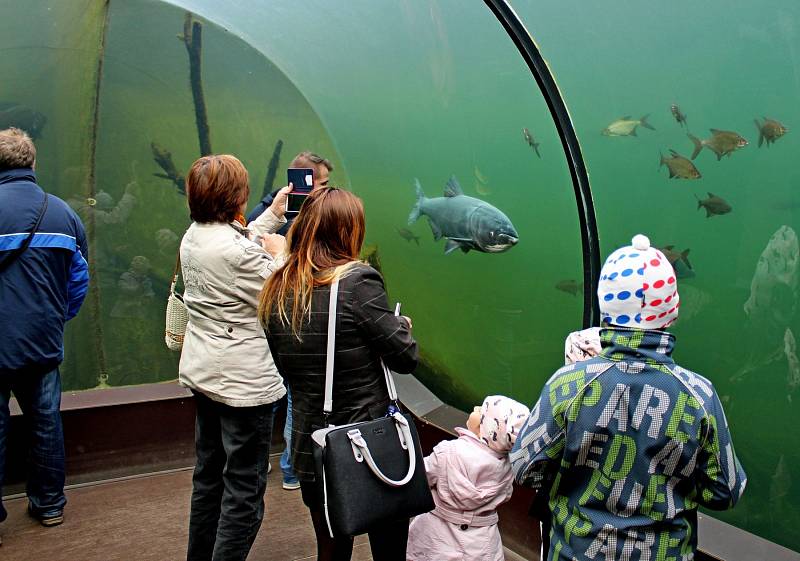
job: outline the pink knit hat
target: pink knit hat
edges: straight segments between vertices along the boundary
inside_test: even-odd
[[[529,409],[524,405],[508,397],[493,395],[485,398],[481,408],[481,418],[479,428],[480,438],[493,450],[500,453],[506,453],[510,451],[520,430],[530,414]]]
[[[603,323],[642,329],[665,329],[678,318],[679,299],[676,276],[671,264],[661,251],[650,246],[650,240],[645,236],[640,234],[633,237],[632,245],[619,248],[608,257],[601,271],[598,287],[599,306]]]

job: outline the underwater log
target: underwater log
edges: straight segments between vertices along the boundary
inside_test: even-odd
[[[266,175],[262,193],[262,199],[269,195],[273,190],[283,144],[282,138],[277,140],[272,156],[269,162]]]
[[[189,55],[190,73],[190,83],[193,99],[201,156],[211,155],[212,152],[209,127],[202,83],[201,65],[202,43],[202,23],[193,20],[192,13],[186,12],[183,35],[182,39]]]
[[[162,147],[155,142],[151,142],[151,148],[154,160],[162,169],[165,173],[155,173],[154,176],[169,180],[175,185],[180,194],[186,195],[185,184],[185,179],[178,171],[172,159],[171,152]]]

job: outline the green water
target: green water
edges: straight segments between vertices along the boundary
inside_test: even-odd
[[[110,0],[107,15],[98,0],[68,3],[40,0],[24,4],[4,2],[8,17],[0,25],[0,48],[17,55],[0,59],[3,75],[17,78],[0,82],[0,101],[24,102],[47,116],[37,168],[42,185],[75,204],[92,228],[98,296],[68,328],[64,382],[68,390],[174,380],[178,356],[163,348],[163,310],[178,240],[189,221],[185,200],[168,181],[152,176],[162,170],[152,160],[151,141],[167,148],[182,173],[199,154],[182,30],[185,8],[203,20],[203,78],[213,150],[237,154],[251,171],[252,204],[258,200],[275,141],[284,140],[278,182],[291,156],[306,148],[334,160],[333,182],[351,188],[365,200],[369,245],[377,247],[390,295],[413,320],[425,362],[416,375],[448,402],[466,409],[489,393],[504,393],[532,403],[545,380],[561,363],[564,336],[581,327],[583,299],[555,286],[582,277],[580,234],[574,192],[560,143],[541,94],[513,44],[483,3],[451,0],[261,2],[213,0]],[[741,504],[721,519],[799,551],[800,435],[797,431],[800,373],[786,342],[789,333],[800,338],[797,269],[777,270],[797,247],[767,252],[771,270],[751,287],[760,256],[779,227],[800,230],[797,154],[800,133],[791,131],[769,148],[758,148],[754,117],[771,116],[793,129],[798,126],[800,8],[785,1],[670,3],[517,0],[513,3],[548,59],[570,109],[589,168],[603,254],[643,231],[658,245],[687,249],[696,277],[680,280],[681,319],[676,326],[678,362],[712,379],[723,399],[738,452],[750,478]],[[486,200],[509,216],[520,235],[519,245],[502,254],[444,252],[444,242],[435,242],[425,219],[408,226],[416,177],[429,197],[440,196],[449,176],[456,175],[467,194]],[[738,131],[751,145],[720,162],[706,149],[694,160],[704,177],[697,181],[669,180],[657,154],[671,148],[688,157],[693,146],[668,110],[676,102],[687,115],[689,130],[706,139],[710,127]],[[649,115],[654,131],[639,128],[638,137],[611,138],[599,133],[617,117]],[[695,201],[709,191],[728,200],[734,211],[708,219]],[[89,183],[98,62],[101,58],[94,193]],[[526,126],[540,143],[541,160],[522,137]],[[108,209],[86,205],[89,195],[108,201]],[[419,237],[419,245],[400,236],[401,227]],[[100,52],[104,15],[107,19],[105,50]]]

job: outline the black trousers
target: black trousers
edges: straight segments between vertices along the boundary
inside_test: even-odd
[[[313,482],[301,481],[301,491],[304,504],[309,508],[317,540],[317,561],[350,561],[353,548],[353,537],[330,537],[324,513],[324,508],[319,496],[317,484]],[[408,536],[408,530],[409,520],[401,522],[388,523],[384,527],[368,532],[373,561],[405,561]]]
[[[196,406],[196,463],[193,480],[187,561],[245,561],[262,522],[273,417],[273,405],[269,404],[253,407],[232,407],[212,400],[199,392],[194,392]]]

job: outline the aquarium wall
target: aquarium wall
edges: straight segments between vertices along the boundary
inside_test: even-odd
[[[737,452],[748,475],[747,491],[736,509],[712,515],[795,550],[800,550],[800,486],[800,432],[793,429],[800,421],[800,367],[797,344],[800,339],[800,273],[798,239],[800,228],[800,171],[793,161],[800,148],[800,138],[794,130],[800,125],[800,4],[775,0],[747,3],[677,1],[663,4],[627,0],[606,4],[571,1],[511,0],[555,73],[573,119],[589,169],[603,256],[630,240],[632,233],[643,232],[675,262],[681,300],[680,318],[672,330],[677,336],[675,360],[710,379],[723,400]],[[607,128],[623,116],[637,124],[634,135],[609,136]],[[671,150],[694,165],[700,178],[672,154]],[[691,160],[697,146],[690,135],[702,142],[700,152]],[[678,177],[670,179],[670,166]]]
[[[93,0],[67,3],[35,0],[24,4],[5,1],[1,38],[3,75],[18,78],[0,82],[2,125],[37,123],[38,175],[43,186],[71,203],[88,226],[91,247],[92,289],[81,313],[68,327],[63,375],[66,390],[131,385],[175,379],[178,356],[163,346],[163,313],[178,244],[189,222],[181,180],[192,161],[207,150],[237,154],[251,172],[251,205],[283,182],[288,161],[306,148],[333,160],[332,181],[362,196],[367,212],[366,257],[383,271],[389,293],[413,319],[423,358],[416,376],[447,403],[467,410],[489,393],[504,393],[530,404],[563,359],[563,337],[582,326],[584,305],[593,295],[585,284],[578,204],[566,157],[546,102],[516,47],[485,3],[450,0],[367,1]],[[712,379],[723,398],[737,449],[750,478],[745,499],[722,519],[798,551],[797,514],[800,442],[797,430],[800,371],[795,334],[798,330],[798,172],[791,159],[800,141],[791,130],[798,120],[800,8],[776,0],[735,6],[716,0],[699,5],[682,0],[660,8],[628,0],[611,4],[517,0],[512,3],[548,61],[570,110],[590,175],[602,255],[644,232],[675,261],[682,303],[676,354],[678,362]],[[438,206],[448,189],[472,197],[459,218],[472,229],[457,232]],[[200,82],[191,79],[190,56],[200,61]],[[197,112],[199,87],[206,111]]]

